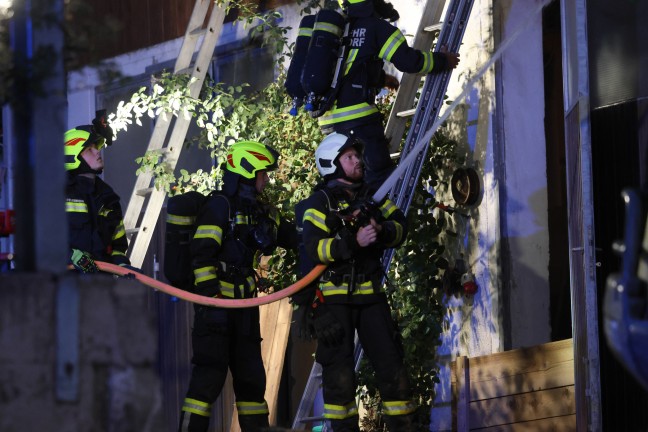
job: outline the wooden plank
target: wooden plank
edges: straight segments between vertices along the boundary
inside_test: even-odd
[[[265,399],[268,404],[270,414],[269,419],[270,425],[276,422],[278,395],[290,327],[292,308],[288,298],[279,301],[260,306],[260,328],[262,340],[261,345],[262,356],[266,373],[266,386]],[[235,432],[240,430],[237,411],[235,405],[235,397],[231,383],[231,375],[228,373],[228,381],[223,390],[223,411],[221,423],[222,428],[217,430],[228,430]]]
[[[472,428],[487,427],[541,419],[576,414],[576,409],[574,395],[574,385],[561,388],[532,392],[474,402],[470,403],[469,421]]]
[[[471,375],[482,377],[497,377],[505,375],[512,375],[519,374],[531,371],[544,370],[548,365],[573,360],[573,350],[572,339],[568,339],[561,341],[548,343],[531,347],[512,350],[483,356],[471,357]]]
[[[501,425],[480,429],[480,432],[534,432],[543,431],[548,432],[552,431],[563,432],[575,432],[577,431],[575,415],[569,415],[567,416],[563,416],[538,420],[526,422],[521,422],[508,425]]]
[[[573,350],[570,338],[564,341],[554,342],[533,347],[520,349],[471,358],[471,383],[472,381],[471,399],[481,399],[498,396],[498,395],[574,384],[573,369]]]
[[[262,313],[261,323],[263,323],[262,328],[262,352],[266,373],[266,387],[265,398],[268,404],[270,413],[269,420],[271,424],[276,424],[278,396],[289,335],[292,316],[292,306],[288,297],[281,300],[261,307]],[[267,314],[264,318],[263,308],[267,309]]]
[[[451,396],[451,406],[452,426],[452,431],[457,431],[457,419],[458,415],[457,408],[458,388],[457,381],[457,364],[456,360],[450,362]]]
[[[494,378],[471,377],[470,392],[470,400],[474,401],[515,394],[567,386],[574,385],[574,365],[573,360],[548,366],[546,369],[507,376],[506,375]]]
[[[469,358],[462,356],[457,359],[456,364],[457,394],[457,430],[460,432],[467,432],[469,429],[469,415],[470,411],[469,407],[470,403],[470,369]]]
[[[473,372],[473,376],[496,377],[503,375],[512,375],[531,371],[542,370],[546,364],[556,363],[573,360],[573,348],[571,342],[571,338],[563,341],[549,343],[532,347],[524,348],[471,358],[471,367]]]
[[[165,15],[167,10],[168,12],[172,0],[148,0],[144,2],[147,9],[145,12],[145,16],[147,16],[148,38],[150,44],[158,44],[164,41],[169,31],[168,27],[165,23]],[[189,20],[189,15],[187,15],[183,23],[186,27],[186,24]],[[183,35],[180,32],[178,36]]]

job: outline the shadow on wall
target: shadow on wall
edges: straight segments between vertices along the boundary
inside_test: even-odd
[[[453,430],[463,430],[485,428],[511,428],[516,429],[516,425],[526,430],[543,431],[576,431],[576,407],[574,387],[574,368],[572,339],[567,339],[562,341],[472,358],[460,357],[453,363]]]

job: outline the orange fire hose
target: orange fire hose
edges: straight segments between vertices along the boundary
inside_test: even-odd
[[[313,268],[308,274],[298,281],[283,289],[270,294],[259,297],[243,299],[226,299],[202,296],[175,287],[145,275],[123,267],[105,262],[99,261],[94,261],[100,270],[106,272],[121,276],[132,276],[143,284],[172,296],[194,303],[210,306],[226,308],[247,308],[271,303],[292,295],[299,291],[317,279],[323,272],[327,266],[320,264]]]

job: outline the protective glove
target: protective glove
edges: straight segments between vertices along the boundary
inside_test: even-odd
[[[378,16],[391,22],[393,22],[399,19],[399,15],[398,11],[394,9],[394,6],[390,3],[383,0],[378,1],[374,1],[374,8]]]
[[[74,267],[81,272],[86,274],[89,273],[95,273],[100,272],[95,262],[90,255],[82,251],[74,248],[71,258],[71,262]]]
[[[314,330],[312,326],[312,309],[310,304],[297,304],[293,310],[293,322],[295,323],[298,336],[301,340],[307,341],[311,341],[314,336]]]
[[[345,335],[344,329],[342,325],[328,307],[324,303],[316,302],[312,310],[312,325],[315,335],[319,342],[329,347],[339,346],[342,342]]]

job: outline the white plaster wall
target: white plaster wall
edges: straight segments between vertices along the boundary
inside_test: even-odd
[[[511,325],[511,339],[514,347],[535,345],[549,341],[548,245],[542,54],[542,23],[540,14],[527,21],[532,10],[526,0],[509,0],[505,1],[475,0],[460,53],[462,61],[459,69],[453,73],[448,95],[451,102],[463,94],[466,83],[479,72],[484,74],[465,93],[465,99],[452,114],[452,132],[466,158],[466,166],[475,168],[481,176],[482,194],[477,204],[466,212],[471,216],[468,220],[456,215],[450,218],[458,239],[447,239],[449,260],[456,259],[462,253],[479,286],[477,294],[470,298],[460,295],[445,298],[447,313],[438,353],[441,383],[437,386],[430,430],[443,431],[451,429],[451,389],[450,364],[458,355],[479,356],[504,350],[505,327],[508,318]],[[501,66],[496,77],[494,67],[484,71],[482,67],[509,37],[516,38],[501,55]],[[440,201],[455,205],[449,192],[440,187],[436,194]],[[502,263],[510,268],[510,280],[503,280]],[[496,83],[501,83],[501,98],[496,97]],[[501,30],[501,38],[496,46],[495,31]],[[503,243],[508,245],[510,253],[503,255]],[[447,181],[455,167],[448,167]],[[504,296],[504,289],[510,289],[510,298]],[[502,315],[510,308],[511,317]],[[493,28],[500,21],[502,29]]]
[[[505,281],[510,291],[511,347],[532,346],[550,341],[550,324],[548,273],[549,253],[547,199],[546,155],[544,124],[544,100],[542,42],[542,17],[540,13],[528,25],[503,56],[502,60],[501,77],[503,96],[501,103],[504,129],[501,144],[505,153],[505,174],[506,198],[503,203],[502,211],[506,216],[502,234],[510,249],[511,280]],[[519,24],[525,21],[531,10],[527,1],[516,0],[499,3],[502,10],[502,38],[505,39],[516,33]]]

